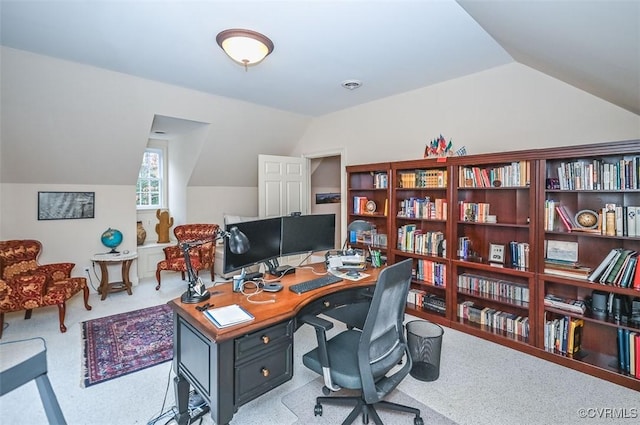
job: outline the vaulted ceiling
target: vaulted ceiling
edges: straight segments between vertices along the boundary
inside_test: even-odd
[[[381,98],[478,72],[514,61],[520,62],[640,115],[640,2],[636,0],[499,1],[495,0],[287,1],[63,1],[1,0],[1,43],[7,46],[103,68],[310,116],[318,116]],[[246,71],[229,59],[215,43],[216,33],[232,27],[248,28],[262,32],[273,40],[276,49],[264,62]],[[341,81],[359,79],[363,87],[352,91],[341,88]]]

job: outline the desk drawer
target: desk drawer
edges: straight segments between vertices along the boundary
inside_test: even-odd
[[[293,346],[291,338],[289,341],[273,346],[267,350],[261,351],[259,356],[252,360],[244,363],[236,363],[234,370],[235,392],[235,405],[239,406],[257,397],[278,386],[292,378],[293,372]]]
[[[293,319],[241,337],[235,339],[235,354],[236,364],[242,362],[247,359],[256,354],[261,355],[272,347],[281,343],[291,344],[293,333]]]

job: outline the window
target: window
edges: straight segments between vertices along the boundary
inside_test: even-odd
[[[147,148],[144,154],[137,182],[136,193],[136,206],[140,209],[163,208],[164,175],[163,166],[164,157],[162,149],[152,148]]]

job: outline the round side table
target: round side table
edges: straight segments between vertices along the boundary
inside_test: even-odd
[[[129,295],[132,295],[131,284],[129,277],[129,272],[132,262],[138,257],[136,252],[126,254],[122,253],[110,254],[112,253],[99,254],[95,254],[91,259],[92,262],[96,263],[100,266],[101,274],[101,279],[98,291],[101,295],[101,300],[105,299],[108,293],[117,292],[126,290]],[[110,282],[108,274],[108,265],[117,264],[122,262],[121,273],[122,281]]]

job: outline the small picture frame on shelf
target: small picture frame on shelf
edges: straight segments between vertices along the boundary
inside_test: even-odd
[[[504,264],[505,246],[506,245],[490,243],[489,248],[489,259],[488,257],[490,263],[500,264]]]

